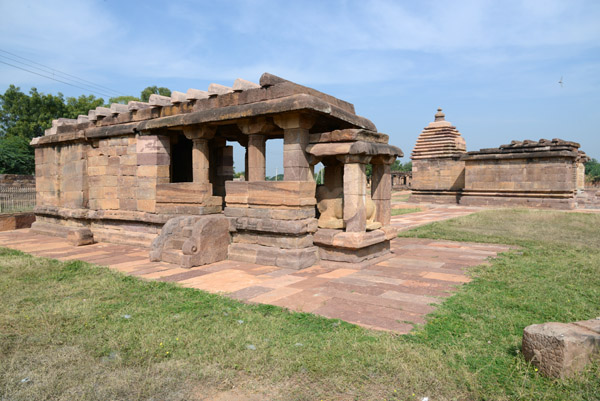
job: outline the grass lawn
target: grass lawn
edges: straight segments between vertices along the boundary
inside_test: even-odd
[[[391,211],[391,215],[394,216],[401,215],[418,212],[422,211],[422,209],[420,208],[392,208]]]
[[[401,235],[513,244],[521,247],[471,271],[475,278],[442,304],[426,324],[407,336],[371,331],[341,322],[262,305],[247,305],[219,296],[166,283],[146,282],[81,262],[64,262],[32,257],[13,250],[0,249],[0,396],[1,400],[186,400],[190,399],[249,400],[279,399],[290,400],[419,400],[427,396],[430,401],[447,400],[600,400],[600,368],[597,363],[577,378],[561,382],[544,378],[525,362],[519,352],[523,327],[532,323],[589,319],[600,315],[600,215],[553,212],[491,211],[425,226]]]

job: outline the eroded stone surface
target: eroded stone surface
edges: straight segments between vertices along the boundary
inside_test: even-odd
[[[553,322],[531,325],[524,329],[522,349],[523,354],[527,360],[539,368],[545,376],[560,378],[570,377],[583,370],[592,359],[598,359],[600,355],[600,317],[595,319],[571,323],[561,323]]]

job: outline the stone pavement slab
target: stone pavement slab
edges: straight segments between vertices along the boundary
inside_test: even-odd
[[[222,294],[242,301],[272,304],[296,311],[313,313],[327,317],[340,319],[372,329],[408,333],[416,324],[425,323],[425,317],[444,298],[452,294],[458,286],[469,281],[464,269],[487,262],[488,258],[508,250],[509,246],[407,238],[395,238],[391,245],[394,256],[362,269],[326,267],[317,265],[301,270],[295,270],[227,260],[190,269],[163,262],[149,262],[148,249],[117,244],[99,243],[78,247],[71,246],[65,239],[31,233],[28,229],[0,232],[0,246],[21,250],[38,256],[64,260],[80,260],[105,266],[123,273],[149,280],[174,282],[183,286]],[[467,214],[463,207],[453,212],[432,212],[409,218],[410,222],[398,224],[406,226]],[[407,219],[410,214],[393,218],[398,223],[401,219]]]

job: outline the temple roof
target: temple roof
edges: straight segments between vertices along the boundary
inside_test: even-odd
[[[190,88],[186,93],[174,91],[169,97],[152,94],[148,102],[131,101],[128,105],[113,104],[109,107],[99,107],[75,119],[54,119],[52,128],[46,130],[45,136],[34,138],[30,144],[36,146],[61,142],[130,134],[139,132],[166,129],[180,129],[185,126],[201,124],[221,125],[234,124],[236,120],[240,120],[292,112],[307,112],[315,116],[317,120],[311,132],[326,132],[338,129],[364,129],[376,133],[376,127],[370,120],[357,115],[352,104],[313,89],[292,82],[265,72],[261,77],[258,84],[238,78],[231,87],[211,83],[206,91]]]
[[[582,151],[579,151],[580,144],[575,142],[555,138],[551,140],[543,139],[536,141],[531,140],[517,141],[513,141],[509,144],[502,145],[497,148],[488,148],[469,152],[462,157],[463,160],[500,159],[511,159],[541,157],[554,157],[561,156],[574,158],[585,161],[587,157]]]
[[[439,107],[433,123],[432,121],[421,133],[418,138],[410,159],[446,158],[451,157],[459,157],[466,152],[466,144],[459,131],[449,122],[445,120],[445,115]]]

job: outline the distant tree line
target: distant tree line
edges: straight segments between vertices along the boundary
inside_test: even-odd
[[[23,93],[18,86],[11,85],[0,97],[0,174],[33,174],[35,170],[34,150],[29,144],[32,138],[42,136],[45,130],[52,126],[52,120],[59,118],[75,118],[79,115],[87,115],[89,110],[105,105],[104,99],[93,96],[65,97],[61,92],[56,95],[39,93],[36,88],[32,88],[28,94]],[[123,96],[109,99],[109,104],[114,103],[126,104],[132,100],[139,100],[147,102],[151,94],[170,96],[171,92],[168,88],[153,86],[149,86],[142,91],[139,98],[131,96]]]
[[[594,158],[592,158],[592,159],[585,163],[585,169],[586,179],[589,181],[596,182],[600,181],[600,163]]]

